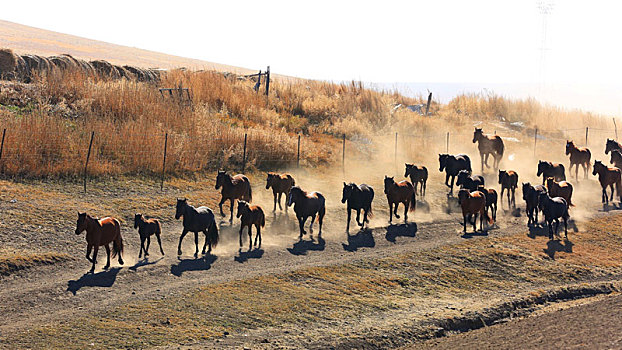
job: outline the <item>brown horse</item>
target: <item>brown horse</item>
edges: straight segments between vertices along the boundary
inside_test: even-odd
[[[526,204],[526,210],[528,218],[528,226],[538,224],[538,214],[541,209],[539,205],[539,195],[542,193],[547,193],[547,189],[543,185],[539,185],[533,186],[528,182],[522,184],[523,199],[525,200]]]
[[[600,183],[602,188],[602,196],[601,201],[608,205],[609,201],[613,201],[614,191],[614,185],[616,186],[616,190],[622,203],[622,181],[621,170],[617,168],[610,168],[604,165],[601,161],[595,160],[592,174],[597,175],[598,173]],[[607,194],[606,189],[608,185],[611,189],[611,195],[610,199],[607,198]]]
[[[501,160],[503,156],[504,150],[504,144],[501,138],[497,135],[489,136],[484,134],[481,128],[475,128],[473,139],[473,143],[478,142],[478,149],[480,154],[481,160],[481,172],[484,173],[484,165],[489,169],[488,160],[489,156],[492,155],[494,159],[493,166],[494,169],[498,169]]]
[[[575,166],[575,177],[578,182],[578,166],[581,165],[584,171],[584,178],[587,179],[588,177],[588,172],[591,165],[591,151],[587,148],[578,148],[571,139],[569,142],[567,139],[566,148],[566,155],[570,155],[570,165],[569,172],[571,173],[573,165]]]
[[[408,218],[407,213],[410,211],[415,211],[416,207],[416,193],[412,184],[408,180],[404,180],[398,183],[395,182],[393,177],[389,177],[385,176],[384,181],[384,193],[386,194],[389,205],[389,209],[390,217],[389,222],[392,222],[392,215],[399,219],[400,217],[397,212],[400,202],[405,206],[404,211],[405,221]]]
[[[492,217],[493,221],[496,221],[496,214],[497,210],[498,196],[497,191],[491,188],[489,189],[484,188],[484,186],[479,186],[477,190],[480,191],[485,194],[486,200],[486,213],[490,208],[491,214],[489,217]]]
[[[405,163],[405,177],[409,176],[416,192],[417,190],[418,184],[420,184],[420,195],[425,197],[425,193],[428,176],[428,169],[424,166],[418,166],[413,164]]]
[[[256,229],[256,233],[254,245],[260,247],[261,247],[261,227],[265,227],[265,216],[261,206],[251,205],[241,199],[238,203],[238,209],[236,217],[241,219],[241,223],[239,233],[239,243],[242,248],[242,232],[244,227],[248,227],[249,243],[249,250],[251,250],[253,246],[252,242],[252,226],[255,225]]]
[[[108,269],[110,266],[110,248],[109,244],[113,242],[113,258],[118,255],[118,261],[122,266],[124,263],[122,258],[123,244],[120,228],[120,224],[118,220],[111,217],[106,217],[102,219],[93,218],[85,213],[78,213],[78,217],[77,226],[75,232],[77,236],[86,230],[87,249],[86,256],[87,260],[93,264],[89,272],[94,272],[98,251],[100,246],[104,246],[107,253],[107,262],[103,269]],[[93,249],[93,255],[91,259],[90,255]]]
[[[273,211],[276,211],[277,202],[280,210],[283,210],[281,203],[281,198],[282,194],[286,194],[286,201],[289,194],[290,189],[295,185],[295,181],[293,177],[289,174],[279,174],[271,172],[268,172],[266,182],[266,191],[272,187],[274,198],[274,206]],[[287,211],[287,204],[286,209]]]
[[[612,150],[611,153],[610,163],[614,164],[616,168],[622,169],[622,152],[619,150]]]
[[[226,200],[230,200],[231,210],[230,222],[233,222],[234,200],[241,199],[251,203],[252,199],[252,191],[249,179],[244,175],[240,174],[232,176],[224,171],[219,170],[217,175],[215,187],[217,191],[222,186],[221,195],[222,197],[219,203],[220,212],[221,216],[225,216],[222,206]]]
[[[549,195],[553,198],[560,197],[564,198],[569,206],[574,206],[571,199],[573,192],[573,188],[572,184],[567,181],[563,181],[557,182],[552,177],[548,177],[546,182],[546,186],[548,190]]]
[[[563,164],[557,163],[551,163],[553,162],[539,160],[537,170],[537,176],[543,175],[542,185],[544,185],[547,178],[550,177],[554,177],[556,181],[566,181],[565,170]]]
[[[614,150],[618,150],[622,151],[622,145],[616,141],[611,139],[607,139],[606,144],[605,154],[607,154],[611,151]]]
[[[319,192],[314,192],[308,193],[300,188],[299,186],[293,186],[290,191],[287,204],[289,206],[294,205],[294,210],[299,221],[300,239],[305,234],[304,225],[308,217],[311,217],[310,231],[313,232],[312,226],[315,220],[316,215],[318,215],[319,229],[319,236],[322,232],[323,219],[325,215],[325,197]]]
[[[514,171],[510,170],[506,171],[502,170],[499,170],[499,177],[498,181],[501,186],[501,204],[502,206],[503,192],[507,189],[508,204],[508,208],[513,207],[514,209],[516,208],[515,195],[515,191],[517,187],[518,181],[518,174]],[[511,191],[511,197],[509,196]]]
[[[143,250],[145,257],[148,256],[148,251],[150,243],[150,236],[155,234],[160,248],[161,254],[164,255],[160,236],[161,232],[161,227],[160,222],[156,219],[152,218],[146,219],[141,213],[136,213],[134,220],[134,228],[138,230],[141,242],[141,247],[139,253],[139,260],[142,256]],[[147,242],[145,248],[145,241]]]
[[[463,232],[466,233],[466,224],[468,219],[472,217],[473,221],[469,223],[473,224],[473,231],[477,232],[476,224],[478,213],[480,216],[480,231],[483,231],[483,221],[485,217],[489,225],[491,225],[495,222],[487,215],[486,206],[486,197],[484,193],[480,191],[475,191],[471,192],[467,189],[463,188],[458,192],[458,201],[462,209],[463,217]]]

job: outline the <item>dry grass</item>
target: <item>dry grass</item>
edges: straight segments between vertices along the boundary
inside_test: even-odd
[[[4,275],[7,276],[18,271],[41,265],[48,265],[60,262],[67,261],[72,259],[69,255],[60,253],[31,253],[11,251],[12,252],[0,251],[0,275]]]

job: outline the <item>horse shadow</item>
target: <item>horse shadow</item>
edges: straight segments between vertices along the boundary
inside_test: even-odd
[[[288,213],[284,211],[278,211],[272,213],[272,220],[268,224],[268,226],[271,230],[271,232],[277,232],[277,234],[289,234],[289,230],[293,230],[297,228],[297,221],[291,219]]]
[[[602,211],[605,212],[607,212],[613,210],[622,210],[622,203],[621,203],[617,205],[615,203],[611,202],[608,204],[603,203]]]
[[[172,274],[180,278],[182,274],[187,271],[206,271],[210,269],[212,264],[217,260],[217,256],[209,254],[201,258],[191,259],[184,259],[178,258],[179,262],[176,264],[172,265],[170,270]]]
[[[415,237],[418,230],[417,224],[413,222],[409,223],[395,225],[391,225],[387,227],[387,231],[385,235],[385,239],[390,242],[396,243],[397,237]]]
[[[366,247],[371,248],[375,247],[375,241],[371,229],[367,228],[366,229],[362,229],[354,235],[347,234],[348,244],[342,243],[343,249],[350,252],[356,252],[359,248]]]
[[[144,258],[129,268],[129,270],[133,271],[137,271],[138,268],[141,267],[155,264],[163,259],[163,257],[158,258],[158,259],[151,261],[148,258]]]
[[[304,240],[301,238],[298,242],[294,243],[292,247],[287,249],[291,254],[296,255],[307,255],[308,251],[323,251],[325,248],[325,240],[320,236],[318,236],[317,243],[311,236],[309,240]]]
[[[234,261],[241,263],[243,263],[249,260],[250,259],[259,259],[263,256],[264,252],[264,250],[260,248],[255,249],[244,252],[240,249],[238,251],[238,256],[234,256]]]
[[[563,245],[559,240],[549,240],[547,243],[547,248],[542,250],[553,260],[555,260],[555,253],[560,252],[573,253],[573,248],[574,244],[566,238]]]
[[[460,207],[458,202],[458,198],[453,196],[452,194],[447,194],[447,200],[446,204],[443,204],[443,211],[448,214],[452,214],[455,211],[459,211]]]
[[[529,227],[529,231],[527,235],[529,238],[534,239],[537,237],[548,237],[549,234],[547,225],[542,225],[536,224],[538,225],[530,225]]]
[[[467,239],[469,239],[478,236],[488,236],[488,232],[490,228],[485,228],[485,229],[481,231],[469,232],[463,232],[462,236],[460,237]]]
[[[68,281],[67,286],[67,291],[70,291],[74,296],[82,287],[111,287],[115,282],[117,276],[121,269],[120,267],[115,267],[104,271],[96,273],[92,273],[88,272],[83,275],[77,280],[72,280]]]
[[[416,203],[416,209],[425,213],[429,213],[430,211],[430,207],[429,203],[425,200],[417,200]]]

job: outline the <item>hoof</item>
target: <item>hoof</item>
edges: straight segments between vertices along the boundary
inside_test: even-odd
[[[110,265],[107,265],[102,268],[105,270],[109,269]]]
[[[124,265],[124,261],[120,259],[119,258],[119,263],[120,265]]]
[[[179,249],[177,253],[179,257],[181,254],[182,256],[182,251],[180,250]]]

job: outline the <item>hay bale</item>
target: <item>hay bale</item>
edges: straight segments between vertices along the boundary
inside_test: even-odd
[[[63,55],[59,56],[53,56],[49,57],[49,59],[53,66],[61,70],[66,71],[72,70],[78,68],[77,64],[71,56],[66,56]]]
[[[94,76],[95,74],[95,70],[87,61],[79,59],[77,59],[72,56],[68,54],[62,54],[61,57],[65,57],[71,62],[71,67],[75,69],[80,69],[84,74]]]
[[[124,69],[132,74],[133,74],[134,78],[139,81],[148,81],[148,77],[144,70],[140,68],[126,65],[127,66],[123,66]]]
[[[135,77],[132,73],[121,66],[113,65],[114,68],[118,71],[120,78],[125,78],[129,80],[134,80],[135,78]]]
[[[0,49],[0,79],[10,80],[15,79],[15,73],[18,66],[18,62],[17,55],[15,55],[11,49]]]
[[[94,61],[90,61],[89,63],[93,66],[95,70],[100,76],[104,77],[119,78],[120,76],[118,71],[113,65],[106,61],[102,60],[96,60]]]

